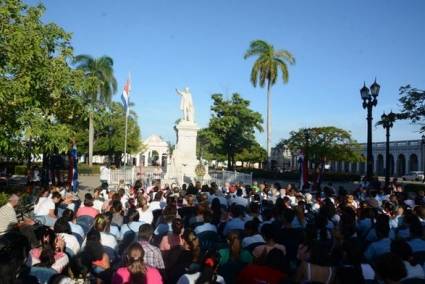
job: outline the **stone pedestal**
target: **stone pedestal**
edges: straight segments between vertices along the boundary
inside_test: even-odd
[[[197,134],[198,128],[196,123],[182,120],[176,125],[177,137],[177,143],[167,166],[167,172],[164,179],[169,182],[177,182],[180,186],[184,183],[193,182],[196,175],[195,173],[195,169],[198,163],[196,156],[196,150]]]

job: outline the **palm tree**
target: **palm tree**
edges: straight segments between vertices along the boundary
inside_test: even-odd
[[[256,40],[251,42],[249,47],[244,56],[244,60],[252,56],[258,56],[252,68],[250,80],[254,87],[256,87],[258,82],[261,88],[267,84],[267,148],[268,166],[270,169],[271,161],[270,162],[271,155],[271,87],[276,83],[279,73],[279,69],[282,74],[283,83],[287,83],[289,75],[287,64],[295,64],[295,59],[289,51],[285,50],[275,50],[272,45],[262,40]]]
[[[117,90],[117,82],[113,73],[113,62],[112,58],[105,56],[94,58],[89,55],[79,55],[74,58],[74,63],[77,69],[81,70],[89,77],[94,77],[98,79],[97,91],[89,94],[87,94],[89,107],[89,165],[92,165],[94,136],[93,115],[97,104],[101,103],[102,104],[110,105],[113,94],[115,94]]]

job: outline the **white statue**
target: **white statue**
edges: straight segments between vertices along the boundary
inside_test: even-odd
[[[186,121],[190,122],[194,122],[194,107],[192,101],[192,97],[188,87],[187,87],[182,91],[178,91],[180,90],[176,89],[177,94],[181,96],[180,108],[183,112],[183,120]]]

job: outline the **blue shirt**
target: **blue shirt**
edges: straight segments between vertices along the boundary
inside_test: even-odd
[[[409,241],[408,242],[413,252],[425,251],[425,241],[423,239],[417,238],[415,238]]]
[[[379,240],[370,244],[364,254],[366,259],[370,262],[371,262],[377,257],[383,254],[390,252],[391,248],[391,242],[390,238],[385,238],[380,240]]]
[[[224,228],[223,233],[224,236],[227,236],[228,233],[233,230],[244,230],[245,222],[240,218],[233,218],[227,222]]]
[[[130,231],[132,231],[136,233],[136,235],[137,235],[139,231],[139,227],[144,224],[144,222],[136,221],[137,222],[132,222],[127,224],[123,224],[121,227],[121,239],[124,239],[125,234]]]

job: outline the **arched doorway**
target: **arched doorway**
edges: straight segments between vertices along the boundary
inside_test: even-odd
[[[376,174],[381,176],[384,175],[384,160],[383,155],[379,154],[377,155],[376,166]]]
[[[411,154],[409,158],[409,171],[418,171],[418,158],[416,154]]]
[[[402,154],[401,153],[398,157],[397,162],[397,174],[398,176],[402,176],[406,174],[406,160],[404,155]]]
[[[140,166],[144,167],[145,165],[146,167],[145,162],[145,155],[141,154],[140,154],[139,158],[139,162]]]
[[[394,176],[394,158],[392,154],[389,155],[390,167],[389,165],[390,172],[390,176]]]
[[[159,157],[159,153],[155,150],[154,150],[150,153],[149,160],[149,165],[152,166],[156,166],[158,165]]]
[[[163,153],[165,154],[162,155],[161,162],[162,167],[166,167],[167,165],[167,158],[168,158],[167,154]]]
[[[357,162],[352,162],[351,165],[351,173],[357,173]]]

